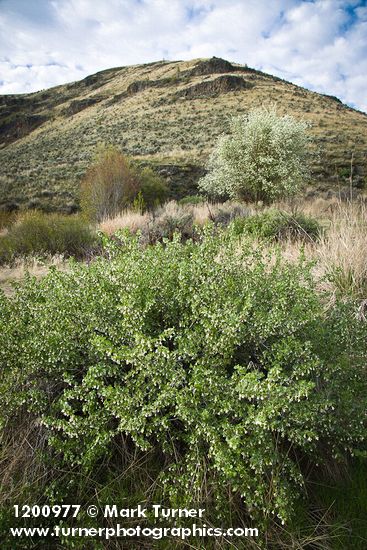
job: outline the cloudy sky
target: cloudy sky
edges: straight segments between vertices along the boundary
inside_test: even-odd
[[[296,0],[0,0],[0,94],[28,92],[79,79],[102,69],[165,59],[171,60],[218,56],[260,69],[316,91],[335,95],[351,106],[367,111],[367,1],[319,0],[310,1]]]

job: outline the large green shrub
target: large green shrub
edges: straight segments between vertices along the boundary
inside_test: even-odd
[[[48,214],[35,211],[29,211],[20,216],[16,222],[9,228],[8,233],[0,238],[0,263],[10,262],[15,256],[31,255],[54,254],[58,253],[68,256],[81,257],[92,246],[95,241],[95,237],[86,222],[76,215]]]
[[[275,516],[285,521],[292,514],[293,502],[304,489],[304,467],[352,454],[356,448],[365,449],[367,391],[365,338],[367,325],[356,318],[353,304],[335,302],[325,311],[308,266],[301,258],[297,265],[286,263],[277,256],[266,257],[264,252],[223,233],[215,237],[209,233],[198,243],[181,244],[178,239],[142,249],[137,240],[121,237],[123,246],[109,245],[109,259],[100,258],[88,266],[76,264],[70,273],[54,271],[40,282],[31,279],[10,298],[0,295],[0,416],[2,425],[10,426],[22,412],[43,425],[49,454],[53,452],[53,464],[62,465],[63,470],[88,472],[110,455],[118,433],[130,438],[138,449],[154,449],[160,453],[166,495],[172,504],[215,506],[227,511],[233,502],[242,502],[243,511],[262,521]],[[63,492],[73,489],[64,473]]]
[[[307,161],[307,148],[308,138],[306,133],[307,123],[295,120],[291,115],[280,116],[273,107],[261,107],[251,111],[246,115],[233,118],[230,127],[230,134],[220,137],[211,155],[208,166],[208,173],[199,182],[199,189],[211,196],[223,196],[252,202],[261,201],[268,203],[278,199],[296,194],[307,177],[308,172]]]

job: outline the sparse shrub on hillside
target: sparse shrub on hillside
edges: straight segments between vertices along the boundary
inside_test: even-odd
[[[318,239],[321,234],[321,227],[319,223],[315,218],[299,213],[292,214],[274,209],[244,218],[239,218],[234,221],[234,229],[239,234],[245,232],[259,238],[272,239],[277,240],[294,239],[303,240],[307,242],[312,242]]]
[[[296,194],[307,176],[307,166],[306,159],[308,138],[306,133],[307,123],[295,120],[292,116],[278,116],[275,109],[263,107],[250,111],[248,115],[233,118],[230,127],[231,133],[220,138],[211,155],[208,166],[209,172],[199,181],[199,188],[204,192],[212,196],[228,196],[232,198],[253,202],[261,201],[268,203],[278,199]]]
[[[336,300],[326,312],[323,306],[326,297],[317,293],[310,268],[302,259],[296,265],[287,263],[225,233],[214,236],[207,232],[199,243],[181,244],[177,238],[163,246],[141,247],[137,239],[124,238],[121,250],[110,244],[109,260],[102,258],[89,265],[74,265],[70,273],[51,272],[40,284],[31,279],[9,300],[0,294],[0,361],[2,368],[0,400],[0,425],[8,430],[21,418],[42,430],[38,445],[43,445],[41,454],[35,453],[34,461],[50,458],[44,464],[45,493],[56,501],[85,503],[95,497],[98,471],[98,495],[103,500],[103,485],[119,483],[110,470],[117,452],[130,491],[122,498],[138,493],[142,502],[140,478],[132,466],[140,448],[159,458],[148,485],[161,488],[167,505],[206,508],[206,517],[232,516],[235,505],[244,518],[251,516],[265,529],[271,519],[286,521],[292,516],[296,499],[305,491],[306,478],[312,465],[346,457],[357,450],[366,451],[367,379],[365,375],[367,324],[357,319],[354,302]],[[51,467],[60,472],[50,483],[46,472]]]
[[[73,215],[51,214],[46,214],[36,211],[32,211],[20,215],[16,222],[10,227],[6,235],[0,238],[0,263],[5,263],[10,261],[18,256],[44,254],[62,254],[67,256],[82,257],[85,252],[94,244],[95,238],[88,225],[78,216]]]

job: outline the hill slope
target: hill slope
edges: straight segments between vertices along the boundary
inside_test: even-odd
[[[181,62],[161,62],[106,70],[79,81],[31,94],[0,96],[0,208],[11,209],[29,207],[72,212],[77,207],[79,182],[94,156],[96,146],[101,142],[113,144],[126,153],[152,165],[170,181],[172,196],[180,196],[193,190],[217,137],[227,129],[230,116],[243,113],[265,102],[275,102],[280,113],[288,113],[311,122],[311,131],[319,156],[313,160],[314,185],[320,190],[346,185],[352,151],[354,155],[354,183],[360,187],[365,184],[367,169],[367,115],[345,106],[336,98],[315,93],[264,73],[216,58]]]

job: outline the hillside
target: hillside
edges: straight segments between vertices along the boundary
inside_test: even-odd
[[[178,197],[193,191],[217,136],[227,129],[230,116],[245,113],[251,108],[267,102],[275,102],[280,113],[287,113],[310,121],[316,155],[313,162],[313,187],[326,195],[347,185],[352,151],[354,159],[354,185],[363,189],[367,174],[367,115],[345,106],[336,98],[315,93],[259,71],[216,58],[174,62],[162,61],[148,64],[108,69],[79,81],[30,94],[0,96],[0,209],[39,208],[72,212],[78,207],[78,184],[93,158],[96,147],[101,142],[110,143],[142,162],[152,165],[169,180],[172,196]]]

